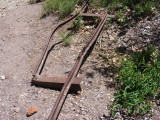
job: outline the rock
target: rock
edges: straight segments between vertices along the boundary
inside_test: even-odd
[[[84,120],[90,120],[88,117],[84,117]]]
[[[80,114],[80,110],[78,109],[74,111],[76,111],[76,113]]]
[[[87,29],[91,29],[93,27],[90,26],[86,26]]]
[[[103,117],[106,118],[109,116],[109,111],[105,111],[107,112],[104,112]]]
[[[2,75],[1,78],[3,80],[7,79],[6,78],[5,75]]]
[[[141,34],[144,36],[147,35],[149,36],[150,35],[147,31],[143,31]]]
[[[124,41],[126,43],[130,40],[126,38],[122,41]]]
[[[18,106],[17,109],[16,107],[14,111],[17,113],[21,112],[20,111],[20,108]]]
[[[112,60],[114,64],[115,63],[117,62],[117,58],[113,58]]]
[[[103,34],[102,38],[107,38],[107,34]]]
[[[38,111],[37,107],[33,107],[29,108],[27,112],[27,116],[31,116],[32,115]]]
[[[145,120],[151,120],[147,117],[145,117]]]
[[[2,6],[0,9],[6,9],[6,6]]]
[[[136,52],[136,49],[133,45],[131,48],[133,52]]]
[[[83,107],[82,109],[81,107],[80,112],[83,116],[84,114],[85,116],[86,112]]]
[[[113,36],[110,35],[109,38],[111,40],[115,40]]]
[[[144,28],[149,29],[150,29],[150,26],[148,26]]]
[[[85,34],[89,35],[90,34],[87,30],[85,33]]]
[[[118,111],[115,115],[115,119],[122,120],[122,117]]]

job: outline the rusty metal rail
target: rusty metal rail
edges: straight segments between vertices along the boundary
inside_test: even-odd
[[[71,22],[76,19],[81,12],[85,12],[84,11],[87,7],[89,4],[91,0],[87,0],[85,4],[84,4],[80,10],[81,11],[79,11],[74,15],[65,21],[56,26],[55,28],[51,33],[49,38],[46,44],[40,59],[33,73],[32,83],[33,82],[36,80],[36,75],[40,75],[41,74],[41,70],[45,60],[45,58],[47,55],[47,53],[49,49],[49,45],[54,34],[59,28],[68,23]]]
[[[112,15],[108,15],[107,12],[103,15],[97,14],[93,14],[83,13],[88,6],[91,0],[87,0],[85,4],[84,4],[79,12],[60,24],[52,31],[50,36],[45,46],[44,50],[36,68],[33,74],[32,83],[34,84],[38,84],[42,86],[49,86],[53,87],[62,88],[57,100],[54,106],[48,119],[49,120],[57,120],[59,114],[65,101],[65,100],[70,89],[70,88],[74,88],[75,89],[80,90],[79,86],[77,85],[80,83],[80,79],[76,78],[80,68],[84,61],[85,57],[96,41],[107,19],[107,17],[115,17]],[[100,17],[101,19],[101,21],[95,30],[90,40],[85,46],[79,54],[79,55],[72,69],[67,78],[57,77],[49,77],[45,78],[45,81],[43,81],[43,78],[37,81],[37,76],[40,75],[43,68],[44,63],[49,49],[49,45],[53,36],[54,33],[62,26],[70,22],[71,22],[77,18],[80,13],[83,16],[89,16]],[[59,85],[55,85],[54,83],[55,82]],[[59,81],[60,80],[62,81]],[[73,86],[74,85],[76,86]]]
[[[88,13],[81,13],[80,15],[84,17],[86,16],[87,17],[104,17],[106,15],[102,14],[98,14]],[[108,13],[108,17],[113,18],[116,16],[114,15],[109,15]]]
[[[48,120],[56,120],[60,112],[64,102],[67,96],[69,90],[73,81],[76,77],[80,68],[84,58],[87,53],[91,47],[95,42],[99,35],[106,21],[108,13],[107,15],[107,12],[103,18],[94,32],[93,36],[91,37],[90,41],[82,50],[79,54],[79,55],[73,68],[71,72],[69,73],[68,78],[63,87],[57,100],[49,117]]]

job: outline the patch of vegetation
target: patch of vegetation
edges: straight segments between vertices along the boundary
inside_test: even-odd
[[[73,22],[73,29],[75,32],[79,30],[83,27],[82,16],[80,16],[75,20]]]
[[[50,14],[54,12],[57,12],[61,18],[63,18],[70,14],[75,8],[76,4],[80,4],[85,0],[47,0],[43,5],[43,11],[42,16],[45,16]]]
[[[117,21],[121,23],[125,23],[125,21],[126,21],[128,17],[126,16],[133,15],[131,16],[142,17],[149,16],[154,14],[155,9],[159,9],[160,7],[160,1],[158,0],[99,0],[95,1],[97,0],[92,0],[94,6],[96,4],[98,6],[105,7],[103,6],[108,6],[109,10],[112,14],[117,14]]]
[[[66,46],[70,46],[71,42],[71,38],[72,32],[70,32],[66,35],[61,34],[62,42],[63,46],[68,47]]]
[[[115,95],[115,99],[111,106],[110,107],[112,116],[114,116],[116,111],[119,111],[124,114],[128,115],[137,116],[141,116],[147,113],[150,113],[153,104],[153,100],[159,100],[160,90],[160,52],[156,50],[152,47],[148,47],[147,49],[142,51],[143,52],[138,52],[134,54],[129,58],[128,57],[126,61],[123,61],[123,65],[120,66],[119,72],[119,76],[117,79],[119,85],[119,89],[117,91]]]
[[[99,7],[106,7],[108,5],[109,1],[110,0],[91,0],[91,4],[94,6]]]
[[[160,1],[158,0],[91,0],[92,6],[96,7],[96,6],[100,7],[104,7],[108,6],[110,12],[113,13],[117,14],[117,18],[118,22],[123,23],[126,21],[128,17],[125,16],[131,15],[139,17],[145,16],[152,15],[154,14],[154,10],[160,8]],[[46,0],[44,4],[43,3],[43,8],[42,17],[43,17],[50,14],[54,12],[54,13],[56,12],[59,14],[61,18],[63,18],[70,14],[74,10],[76,5],[79,4],[81,4],[85,1],[83,0]],[[38,1],[36,0],[29,0],[32,1]]]

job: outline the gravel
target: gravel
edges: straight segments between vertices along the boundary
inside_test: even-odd
[[[5,75],[2,75],[1,78],[1,80],[5,80],[6,79]]]
[[[58,96],[59,92],[55,90],[44,88],[32,86],[30,83],[32,76],[32,72],[36,65],[44,47],[46,41],[51,31],[60,21],[56,15],[52,15],[44,19],[40,19],[42,3],[35,4],[29,5],[27,1],[17,0],[9,1],[0,1],[0,29],[2,30],[0,33],[0,60],[1,58],[0,65],[2,69],[0,69],[0,74],[2,79],[4,78],[3,75],[5,75],[5,80],[0,81],[0,97],[1,95],[0,104],[0,119],[7,120],[45,120],[47,119]],[[106,106],[108,105],[114,91],[112,88],[106,88],[105,86],[108,79],[104,77],[98,72],[94,70],[94,66],[92,56],[86,62],[80,71],[80,74],[77,76],[82,76],[84,80],[83,80],[81,84],[82,90],[78,95],[69,94],[67,98],[61,113],[58,120],[77,120],[94,119],[98,120],[104,114],[108,111]],[[42,74],[42,75],[55,76],[66,76],[73,66],[73,65],[78,54],[81,49],[89,39],[90,33],[82,32],[79,34],[75,34],[72,39],[72,43],[70,47],[64,47],[61,45],[55,47],[51,52],[47,60],[47,62]],[[37,113],[29,117],[26,116],[27,110],[35,105],[38,109]],[[58,31],[54,37],[54,43],[60,40],[59,33],[65,33],[65,28],[63,28]]]
[[[42,3],[31,5],[29,5],[27,0],[0,0],[0,39],[0,67],[1,65],[0,74],[1,79],[0,84],[0,119],[7,120],[46,120],[48,117],[59,94],[59,91],[50,89],[32,86],[30,83],[32,76],[32,72],[36,65],[44,47],[46,41],[51,31],[60,21],[56,15],[51,15],[44,19],[40,19]],[[109,61],[116,62],[117,53],[114,53],[115,49],[121,50],[121,52],[127,52],[131,50],[135,51],[140,48],[150,43],[156,44],[157,49],[159,46],[158,35],[160,28],[160,18],[159,16],[149,20],[145,19],[144,21],[140,21],[135,25],[127,27],[129,29],[120,29],[117,24],[111,24],[102,32],[96,45],[88,59],[82,67],[78,76],[83,77],[83,81],[81,83],[82,91],[77,94],[70,94],[68,95],[61,113],[60,112],[59,120],[106,120],[111,119],[107,105],[108,106],[113,101],[113,97],[115,90],[114,78],[116,75],[114,72],[114,67],[108,62],[104,63],[101,56],[105,55]],[[68,47],[64,47],[61,45],[56,46],[51,52],[48,58],[44,69],[41,75],[56,76],[66,76],[73,66],[79,52],[88,40],[91,35],[90,32],[84,32],[87,30],[92,31],[91,27],[87,27],[85,31],[81,31],[77,34],[73,35],[72,40],[72,44]],[[53,43],[57,42],[62,39],[59,37],[60,33],[66,33],[65,28],[69,27],[67,26],[59,30],[54,37]],[[36,106],[38,109],[37,113],[29,117],[26,116],[27,109]],[[121,115],[117,112],[117,119],[122,119]],[[137,40],[140,41],[137,45]],[[159,115],[158,110],[156,115]],[[126,31],[125,34],[122,32]]]

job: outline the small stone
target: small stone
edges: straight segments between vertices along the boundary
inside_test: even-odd
[[[15,107],[15,112],[18,113],[20,112],[20,108],[18,106],[16,109]]]
[[[115,118],[119,120],[123,119],[122,118],[120,113],[118,111],[115,115]]]
[[[2,6],[1,9],[6,9],[6,6]]]
[[[148,26],[144,28],[149,29],[150,29],[150,26]]]
[[[118,58],[114,58],[112,59],[113,63],[116,63],[117,59]]]
[[[92,28],[90,26],[86,26],[87,30],[88,29]]]
[[[84,120],[90,120],[88,117],[84,117]]]
[[[84,115],[86,114],[86,111],[81,111],[81,114]]]
[[[1,78],[3,80],[7,79],[6,78],[5,75],[2,75]]]
[[[123,41],[126,43],[129,41],[126,37]]]
[[[80,114],[80,110],[78,110],[80,109],[76,110],[76,113]]]
[[[109,38],[110,40],[114,40],[114,37],[110,35]]]
[[[133,52],[136,52],[136,48],[133,46],[131,47]]]
[[[85,33],[85,34],[89,35],[90,34],[87,30]]]
[[[31,116],[32,115],[38,111],[37,107],[33,107],[29,108],[27,112],[27,116]]]
[[[107,34],[103,34],[102,38],[107,38]]]
[[[148,32],[144,31],[142,33],[143,36],[148,35],[150,35]]]
[[[151,120],[149,117],[145,117],[145,120]]]

